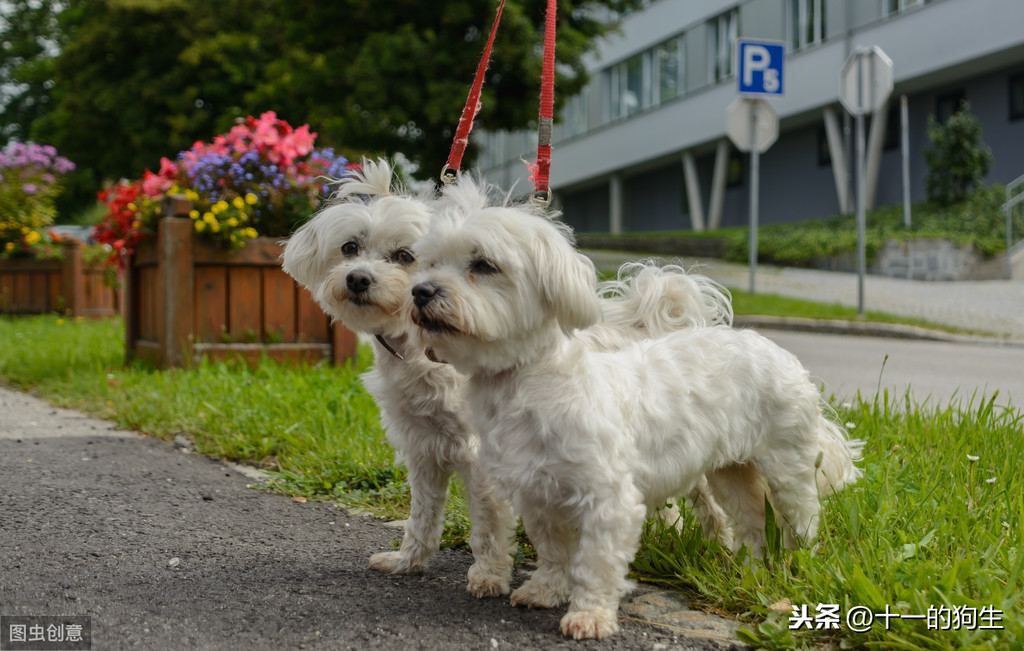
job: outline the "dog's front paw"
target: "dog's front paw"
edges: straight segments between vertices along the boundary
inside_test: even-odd
[[[522,606],[532,608],[556,608],[566,603],[568,594],[554,590],[546,583],[537,579],[530,579],[511,594],[510,599],[511,605],[515,607]]]
[[[494,597],[508,594],[510,590],[511,568],[503,572],[497,571],[493,568],[484,566],[480,563],[475,563],[469,568],[467,590],[472,595],[477,598]]]
[[[617,617],[614,611],[604,608],[594,608],[585,610],[569,611],[561,620],[560,626],[562,634],[575,640],[592,639],[602,639],[611,635],[618,631]]]
[[[369,568],[380,572],[394,574],[409,574],[421,572],[423,568],[422,563],[416,563],[406,555],[399,551],[392,551],[375,554],[370,558],[369,564]]]

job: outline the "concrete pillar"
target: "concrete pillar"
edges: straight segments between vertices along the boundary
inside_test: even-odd
[[[682,159],[685,184],[692,227],[694,231],[700,232],[705,230],[705,220],[699,183],[694,160],[691,152],[687,151],[683,153]]]
[[[869,133],[867,150],[865,179],[866,185],[866,209],[870,209],[875,205],[875,201],[887,123],[889,102],[887,101],[873,113]]]
[[[620,175],[616,174],[609,179],[609,229],[611,234],[620,234],[623,228],[624,202],[624,197],[622,185],[622,180]]]
[[[831,107],[826,107],[823,112],[824,120],[839,208],[840,213],[848,214],[853,212],[849,181],[850,177],[847,166],[847,157],[843,142],[841,127],[835,109]]]
[[[728,139],[722,138],[717,144],[711,193],[707,227],[712,231],[721,228],[725,189],[727,180],[730,145]]]

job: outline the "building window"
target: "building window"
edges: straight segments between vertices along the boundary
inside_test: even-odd
[[[796,51],[821,42],[825,39],[825,0],[789,0],[790,50]]]
[[[582,92],[569,98],[566,102],[563,112],[563,129],[564,137],[570,137],[581,134],[586,132],[588,127],[587,98],[587,87]]]
[[[1024,73],[1020,73],[1009,77],[1009,120],[1016,120],[1024,118]]]
[[[882,8],[882,13],[884,17],[895,15],[913,7],[922,6],[926,0],[881,0]]]
[[[735,54],[738,29],[738,10],[734,9],[708,21],[707,25],[708,37],[708,47],[709,79],[713,82],[718,82],[733,76],[735,72]]]
[[[645,73],[649,65],[644,54],[639,54],[614,66],[608,71],[609,107],[610,119],[617,119],[627,117],[639,111],[649,105],[650,85],[648,79],[650,75]]]
[[[656,105],[681,95],[686,91],[685,62],[685,41],[681,36],[669,40],[656,46],[653,51],[653,69],[656,79],[652,86],[656,94],[652,103]]]
[[[935,115],[936,119],[940,124],[944,124],[951,116],[961,109],[961,104],[966,102],[966,96],[964,90],[957,90],[937,96],[936,101]]]

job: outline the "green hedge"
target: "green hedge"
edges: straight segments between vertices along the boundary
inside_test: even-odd
[[[912,228],[904,228],[902,205],[889,205],[868,212],[866,219],[866,250],[869,263],[885,241],[930,238],[946,239],[960,245],[971,243],[984,256],[991,257],[1006,248],[1005,215],[1001,208],[1005,198],[1005,187],[997,185],[975,191],[962,202],[945,207],[929,202],[920,202],[912,206]],[[758,258],[760,262],[791,266],[811,266],[817,261],[856,252],[857,237],[854,215],[845,215],[816,220],[773,225],[760,228],[758,235]],[[725,259],[741,263],[748,262],[748,231],[744,229],[726,235]],[[1017,222],[1015,232],[1024,234],[1024,227]]]

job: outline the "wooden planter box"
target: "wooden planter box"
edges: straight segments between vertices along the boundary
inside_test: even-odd
[[[36,314],[56,312],[69,316],[102,317],[114,316],[120,313],[120,302],[119,291],[104,284],[105,269],[102,263],[85,263],[82,258],[83,243],[73,239],[67,239],[63,243],[64,260],[0,260],[0,313],[11,314]]]
[[[338,365],[356,357],[357,344],[355,334],[339,325],[333,325],[309,294],[281,269],[280,258],[283,247],[273,238],[259,238],[249,241],[243,249],[229,251],[194,235],[192,222],[187,216],[191,206],[185,198],[172,197],[164,201],[156,239],[145,242],[131,259],[126,272],[125,299],[126,360],[145,359],[159,367],[187,366],[206,356],[215,359],[241,357],[254,364],[265,355],[276,360],[314,362],[325,360]]]

